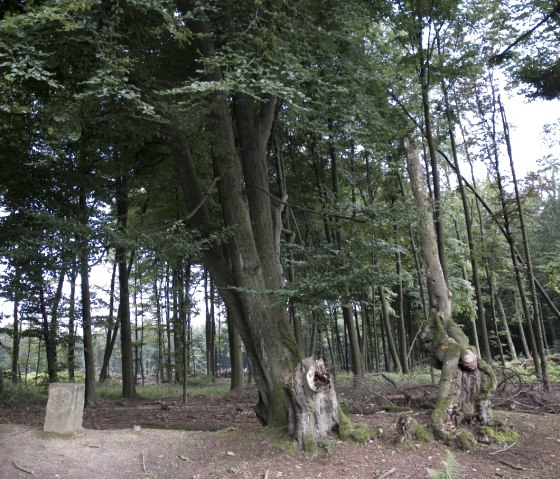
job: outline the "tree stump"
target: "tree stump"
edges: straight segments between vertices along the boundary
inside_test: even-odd
[[[339,408],[335,389],[328,372],[322,359],[316,360],[311,357],[302,360],[296,369],[288,378],[285,384],[289,399],[289,433],[291,438],[297,442],[302,449],[311,450],[333,430],[338,430],[339,422]]]

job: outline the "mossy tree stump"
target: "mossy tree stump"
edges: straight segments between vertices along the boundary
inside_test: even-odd
[[[298,443],[299,447],[305,450],[313,450],[319,442],[327,437],[330,432],[338,430],[339,424],[339,408],[335,389],[330,376],[322,359],[304,358],[286,381],[285,386],[289,399],[289,429],[290,437]]]

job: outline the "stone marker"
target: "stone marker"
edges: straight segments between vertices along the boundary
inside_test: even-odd
[[[84,405],[85,387],[83,384],[66,383],[51,383],[49,386],[49,391],[44,428],[44,432],[52,432],[65,434],[77,432],[82,430],[83,409]]]

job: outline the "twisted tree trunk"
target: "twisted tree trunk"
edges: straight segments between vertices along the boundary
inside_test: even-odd
[[[451,297],[443,272],[439,258],[437,241],[432,220],[431,203],[422,178],[418,150],[405,139],[405,148],[410,179],[413,195],[419,210],[419,220],[421,252],[425,265],[429,299],[429,320],[423,334],[423,343],[441,374],[437,404],[431,418],[431,426],[437,438],[446,442],[454,442],[464,449],[470,449],[476,442],[474,434],[461,426],[478,426],[488,424],[491,418],[491,395],[495,388],[495,377],[491,369],[479,356],[475,348],[469,345],[468,338],[452,318]]]

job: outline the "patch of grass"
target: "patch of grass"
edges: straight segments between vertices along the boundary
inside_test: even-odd
[[[208,381],[204,379],[193,379],[187,383],[187,391],[190,396],[197,397],[212,397],[221,396],[227,393],[230,387],[229,381]],[[160,384],[136,385],[136,393],[142,398],[149,399],[178,398],[182,396],[182,385],[166,383]],[[119,398],[122,394],[122,384],[120,380],[108,379],[102,383],[98,383],[96,390],[97,398]]]
[[[336,442],[333,440],[329,438],[325,438],[319,442],[318,446],[322,449],[328,454],[329,454],[333,453],[336,449]]]
[[[48,390],[47,386],[30,384],[24,385],[22,382],[15,385],[11,383],[6,383],[4,386],[4,399],[13,403],[29,403],[46,401],[48,397]]]
[[[202,397],[214,397],[221,396],[229,392],[230,388],[230,384],[229,380],[225,381],[218,380],[214,382],[210,381],[198,380],[192,380],[188,385],[188,391],[191,396]]]

